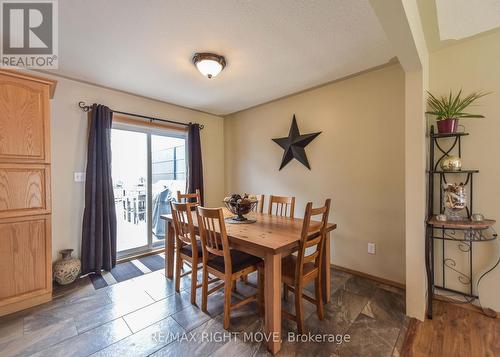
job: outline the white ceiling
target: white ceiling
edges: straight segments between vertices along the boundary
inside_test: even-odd
[[[448,40],[450,39],[457,40],[472,36],[498,27],[500,26],[500,0],[436,0],[436,4],[440,38],[442,40]]]
[[[59,0],[59,68],[56,73],[73,78],[217,114],[228,114],[386,63],[394,54],[376,17],[367,0],[105,0]],[[226,56],[229,65],[219,76],[211,80],[204,78],[191,63],[192,54],[198,51],[210,51]]]

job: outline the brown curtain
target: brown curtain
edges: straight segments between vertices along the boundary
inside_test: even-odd
[[[81,255],[82,274],[94,273],[100,274],[102,269],[109,271],[116,265],[116,216],[111,171],[111,141],[112,111],[106,106],[94,104],[91,113],[91,119],[89,127],[85,193],[85,207],[83,221]]]
[[[199,124],[194,124],[190,123],[188,129],[188,172],[187,193],[194,193],[199,188],[201,195],[201,200],[202,206],[204,203],[203,176],[203,170],[201,149],[200,132],[200,128]]]

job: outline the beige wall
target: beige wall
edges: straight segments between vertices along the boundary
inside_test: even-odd
[[[480,106],[474,107],[471,111],[483,114],[487,118],[481,119],[464,119],[460,122],[465,126],[470,135],[463,139],[463,163],[465,167],[479,169],[480,173],[474,178],[474,211],[482,213],[489,217],[500,220],[500,142],[499,138],[500,130],[500,32],[493,33],[432,53],[430,57],[430,88],[433,93],[440,94],[447,93],[451,89],[456,91],[462,88],[466,93],[476,90],[494,91],[494,93],[482,99]],[[500,311],[500,267],[482,280],[479,290],[482,305]],[[482,271],[496,260],[500,253],[499,242],[476,244],[474,253],[478,263],[477,267],[478,271]],[[467,266],[463,254],[458,254],[456,248],[450,245],[450,253],[454,248],[454,254],[462,270]],[[450,282],[454,278],[452,273],[448,275]]]
[[[425,252],[425,184],[426,180],[425,173],[425,91],[428,87],[428,53],[422,28],[416,0],[401,0],[397,1],[375,0],[369,0],[393,48],[395,53],[405,72],[405,208],[406,290],[406,314],[421,320],[424,319],[426,304]]]
[[[167,118],[183,122],[196,122],[206,125],[201,136],[203,151],[205,187],[207,205],[217,205],[223,196],[224,164],[223,137],[223,119],[219,117],[144,98],[123,93],[58,77],[52,77],[58,80],[58,84],[52,104],[52,199],[53,259],[57,258],[57,251],[66,248],[73,248],[78,256],[80,251],[81,237],[81,227],[84,205],[84,183],[75,183],[73,179],[73,173],[77,171],[84,172],[86,165],[86,151],[87,115],[78,108],[77,103],[82,100],[90,104],[95,102],[105,104],[112,108],[123,111]]]
[[[404,104],[405,82],[403,69],[397,64],[331,84],[228,116],[225,120],[226,192],[246,192],[283,195],[295,195],[297,199],[296,216],[302,217],[306,201],[313,201],[316,206],[329,197],[333,199],[330,220],[338,224],[338,230],[334,232],[332,251],[333,263],[401,283],[405,283],[404,168]],[[312,169],[308,170],[295,160],[290,163],[282,170],[278,171],[283,151],[271,138],[287,136],[293,114],[297,117],[299,128],[302,133],[323,132],[305,149]],[[375,242],[377,246],[377,255],[367,255],[367,242]]]

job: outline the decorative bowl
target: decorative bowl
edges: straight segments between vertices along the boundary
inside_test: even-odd
[[[232,220],[237,221],[247,221],[247,218],[243,216],[247,214],[254,209],[258,202],[258,200],[251,199],[246,196],[242,197],[237,194],[225,198],[223,202],[228,210],[232,213],[236,215]]]
[[[460,158],[456,156],[447,156],[442,160],[440,165],[443,171],[460,171],[462,167],[462,162]]]

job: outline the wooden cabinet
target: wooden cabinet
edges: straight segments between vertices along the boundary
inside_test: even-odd
[[[51,247],[50,152],[50,99],[53,95],[56,82],[48,79],[21,72],[0,69],[0,316],[39,304],[50,300],[52,295]]]

